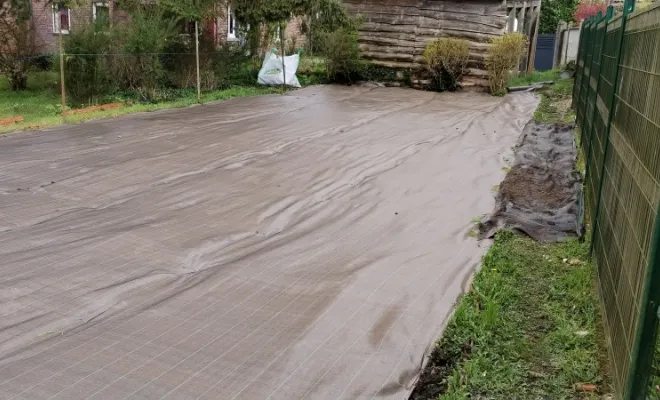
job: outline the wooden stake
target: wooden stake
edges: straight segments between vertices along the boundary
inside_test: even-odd
[[[197,97],[198,103],[201,103],[201,90],[200,69],[199,46],[199,38],[198,25],[198,21],[195,21],[195,31],[196,53],[196,61],[197,93]]]
[[[286,90],[286,68],[284,59],[285,57],[285,34],[284,29],[285,31],[285,25],[282,23],[280,23],[280,37],[281,47],[282,59],[283,75],[282,94],[284,94]]]
[[[66,95],[65,84],[64,63],[63,44],[61,28],[58,36],[60,59],[60,68],[61,90],[62,116],[66,118]]]

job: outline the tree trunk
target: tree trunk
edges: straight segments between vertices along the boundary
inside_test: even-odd
[[[14,91],[22,91],[27,89],[27,76],[25,72],[21,71],[14,71],[9,78],[11,90]]]

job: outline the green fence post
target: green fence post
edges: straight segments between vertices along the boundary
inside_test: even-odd
[[[593,145],[593,138],[595,130],[596,130],[594,121],[596,117],[598,110],[597,106],[598,102],[598,91],[599,91],[602,74],[604,47],[604,43],[607,32],[607,28],[612,17],[613,17],[614,7],[609,5],[605,17],[605,25],[601,34],[597,40],[599,40],[600,46],[599,67],[594,96],[594,105],[591,118],[592,120],[590,132],[588,137],[589,139],[589,145],[585,163],[585,173],[584,182],[586,184],[589,173],[589,168]],[[600,18],[600,11],[599,16]]]
[[[606,124],[606,128],[605,139],[603,144],[604,148],[604,152],[600,170],[600,180],[598,190],[596,205],[596,209],[592,219],[592,238],[590,246],[590,254],[593,254],[594,243],[596,239],[596,235],[598,220],[602,198],[602,190],[605,179],[604,172],[606,162],[609,148],[609,140],[611,128],[615,112],[617,93],[619,86],[620,62],[624,48],[623,46],[627,21],[629,13],[634,10],[635,0],[625,0],[623,11],[621,26],[621,33],[615,60],[615,66],[616,66],[613,83],[612,95],[610,100],[608,120]]]

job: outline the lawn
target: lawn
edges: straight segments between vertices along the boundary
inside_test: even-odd
[[[7,79],[4,76],[0,77],[0,118],[22,116],[26,122],[35,122],[41,119],[60,116],[61,110],[61,105],[58,86],[59,82],[57,73],[46,71],[33,72],[28,79],[28,90],[17,92],[10,91]]]
[[[132,113],[153,111],[163,109],[189,106],[198,103],[195,90],[181,91],[177,98],[173,100],[155,103],[145,103],[135,102],[131,105],[104,111],[96,111],[84,114],[70,115],[65,118],[61,117],[61,99],[59,93],[59,77],[57,73],[48,71],[31,72],[28,82],[28,89],[21,92],[13,92],[9,90],[6,78],[0,76],[0,118],[4,118],[21,116],[25,121],[9,126],[0,126],[0,133],[4,133],[17,130],[28,130],[39,129],[64,123],[76,123],[91,119],[112,117]],[[235,86],[225,89],[202,93],[201,101],[204,103],[238,97],[246,97],[280,92],[279,88],[260,86]],[[119,95],[112,98],[111,101],[124,101],[133,99]]]
[[[611,392],[608,376],[606,352],[601,344],[599,324],[599,305],[595,284],[595,271],[589,257],[589,241],[574,239],[564,243],[542,244],[527,237],[509,232],[500,232],[487,253],[469,291],[459,301],[454,314],[438,342],[412,399],[440,398],[444,400],[479,399],[594,399]],[[573,80],[560,80],[557,70],[516,78],[514,85],[521,85],[553,79],[555,84],[540,91],[542,98],[534,118],[545,123],[570,122],[573,118],[570,102]],[[433,391],[422,391],[425,381]]]

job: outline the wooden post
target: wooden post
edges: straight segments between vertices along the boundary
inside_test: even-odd
[[[526,0],[523,0],[523,4],[521,9],[518,15],[518,24],[517,29],[519,32],[523,32],[527,31],[525,24],[525,20],[526,14],[528,9]]]
[[[566,36],[565,44],[564,59],[564,64],[568,63],[568,53],[570,42],[571,28],[572,24],[570,23],[569,23],[565,32]]]
[[[58,36],[60,65],[61,92],[62,113],[62,117],[66,117],[66,95],[65,82],[64,65],[63,42],[61,28]]]
[[[195,33],[196,55],[196,67],[197,89],[197,97],[198,103],[201,103],[201,87],[200,70],[199,47],[199,36],[198,21],[195,21]]]
[[[516,16],[516,11],[515,4],[514,6],[510,11],[507,20],[507,33],[511,33],[514,32],[514,28]]]
[[[284,94],[286,90],[286,68],[284,59],[285,57],[285,29],[286,25],[284,23],[280,23],[279,26],[280,39],[282,58],[283,83],[282,86],[282,94]]]
[[[532,33],[533,37],[530,41],[531,42],[530,51],[527,62],[527,72],[530,73],[534,71],[534,64],[536,51],[536,47],[539,28],[540,18],[540,6],[535,7],[534,15],[535,21]]]

